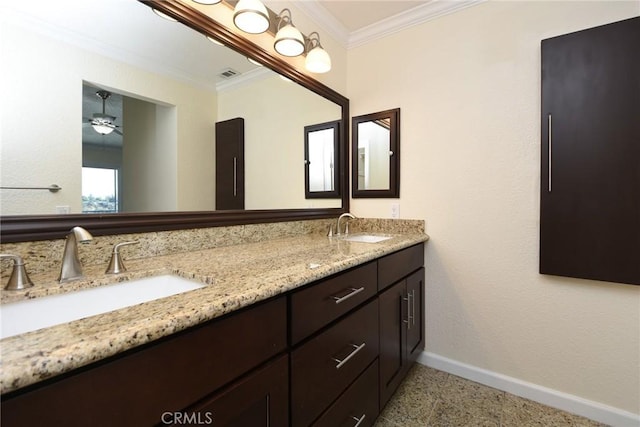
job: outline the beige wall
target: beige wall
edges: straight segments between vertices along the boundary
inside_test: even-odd
[[[179,146],[174,152],[173,160],[178,178],[177,189],[168,189],[179,210],[213,210],[215,189],[213,138],[217,105],[215,92],[191,85],[118,62],[42,35],[21,26],[4,23],[0,28],[0,53],[4,65],[0,68],[1,119],[1,180],[3,186],[42,186],[57,183],[63,190],[55,194],[44,191],[0,191],[2,214],[54,214],[56,206],[69,205],[72,213],[81,213],[82,119],[82,85],[84,81],[133,97],[139,98],[175,108],[176,133]]]
[[[540,116],[540,40],[640,14],[639,2],[488,2],[417,26],[349,51],[348,56],[348,90],[353,116],[401,106],[401,218],[425,219],[430,240],[426,252],[427,280],[427,352],[463,363],[634,413],[640,413],[640,287],[635,286],[538,275]],[[389,217],[391,200],[354,200],[351,206],[356,216]]]
[[[240,117],[245,118],[245,209],[268,209],[322,207],[341,207],[341,199],[305,199],[304,164],[304,127],[340,119],[341,110],[338,106],[290,81],[285,81],[272,72],[266,78],[258,79],[221,91],[218,98],[219,102],[218,111],[220,121]],[[286,116],[280,113],[288,110]]]

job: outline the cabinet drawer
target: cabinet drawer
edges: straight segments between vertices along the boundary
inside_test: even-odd
[[[113,358],[92,367],[2,401],[2,426],[20,425],[111,426],[138,426],[159,424],[164,412],[181,410],[245,373],[286,348],[286,298],[279,298],[222,319],[216,320],[122,356]]]
[[[310,287],[291,294],[291,337],[293,345],[318,330],[376,294],[377,290],[377,271],[376,262],[372,262],[322,281]]]
[[[386,256],[378,260],[378,290],[382,290],[423,266],[424,262],[424,245],[423,243],[407,248]]]
[[[331,406],[313,425],[315,427],[353,427],[356,425],[363,427],[372,426],[379,413],[378,400],[378,361],[376,360],[367,369]]]
[[[365,369],[378,356],[378,303],[376,299],[343,319],[330,328],[292,352],[291,364],[292,426],[307,426],[317,418]]]

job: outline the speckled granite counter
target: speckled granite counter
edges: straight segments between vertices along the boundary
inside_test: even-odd
[[[90,266],[84,270],[88,279],[60,285],[52,274],[31,276],[38,286],[9,296],[3,292],[3,303],[18,298],[30,298],[167,273],[193,279],[206,284],[203,288],[56,326],[0,340],[1,363],[0,370],[0,386],[3,394],[74,369],[220,316],[398,250],[428,240],[428,235],[421,233],[394,234],[392,239],[373,244],[350,242],[317,234],[302,235],[264,241],[127,261],[128,272],[114,276],[103,274],[104,266]]]

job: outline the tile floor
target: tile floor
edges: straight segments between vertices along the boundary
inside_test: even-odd
[[[423,427],[427,426],[442,427],[476,426],[489,427],[554,427],[558,426],[583,427],[605,427],[605,425],[582,417],[565,412],[489,387],[437,370],[416,364],[383,410],[374,427]]]

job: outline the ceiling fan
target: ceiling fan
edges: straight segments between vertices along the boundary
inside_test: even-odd
[[[96,132],[102,135],[106,135],[114,132],[120,135],[122,135],[121,131],[116,128],[120,127],[114,124],[116,117],[106,114],[105,109],[105,105],[106,101],[111,95],[111,93],[105,90],[97,90],[96,95],[102,99],[102,113],[94,113],[92,119],[87,119],[89,124],[91,125]]]

